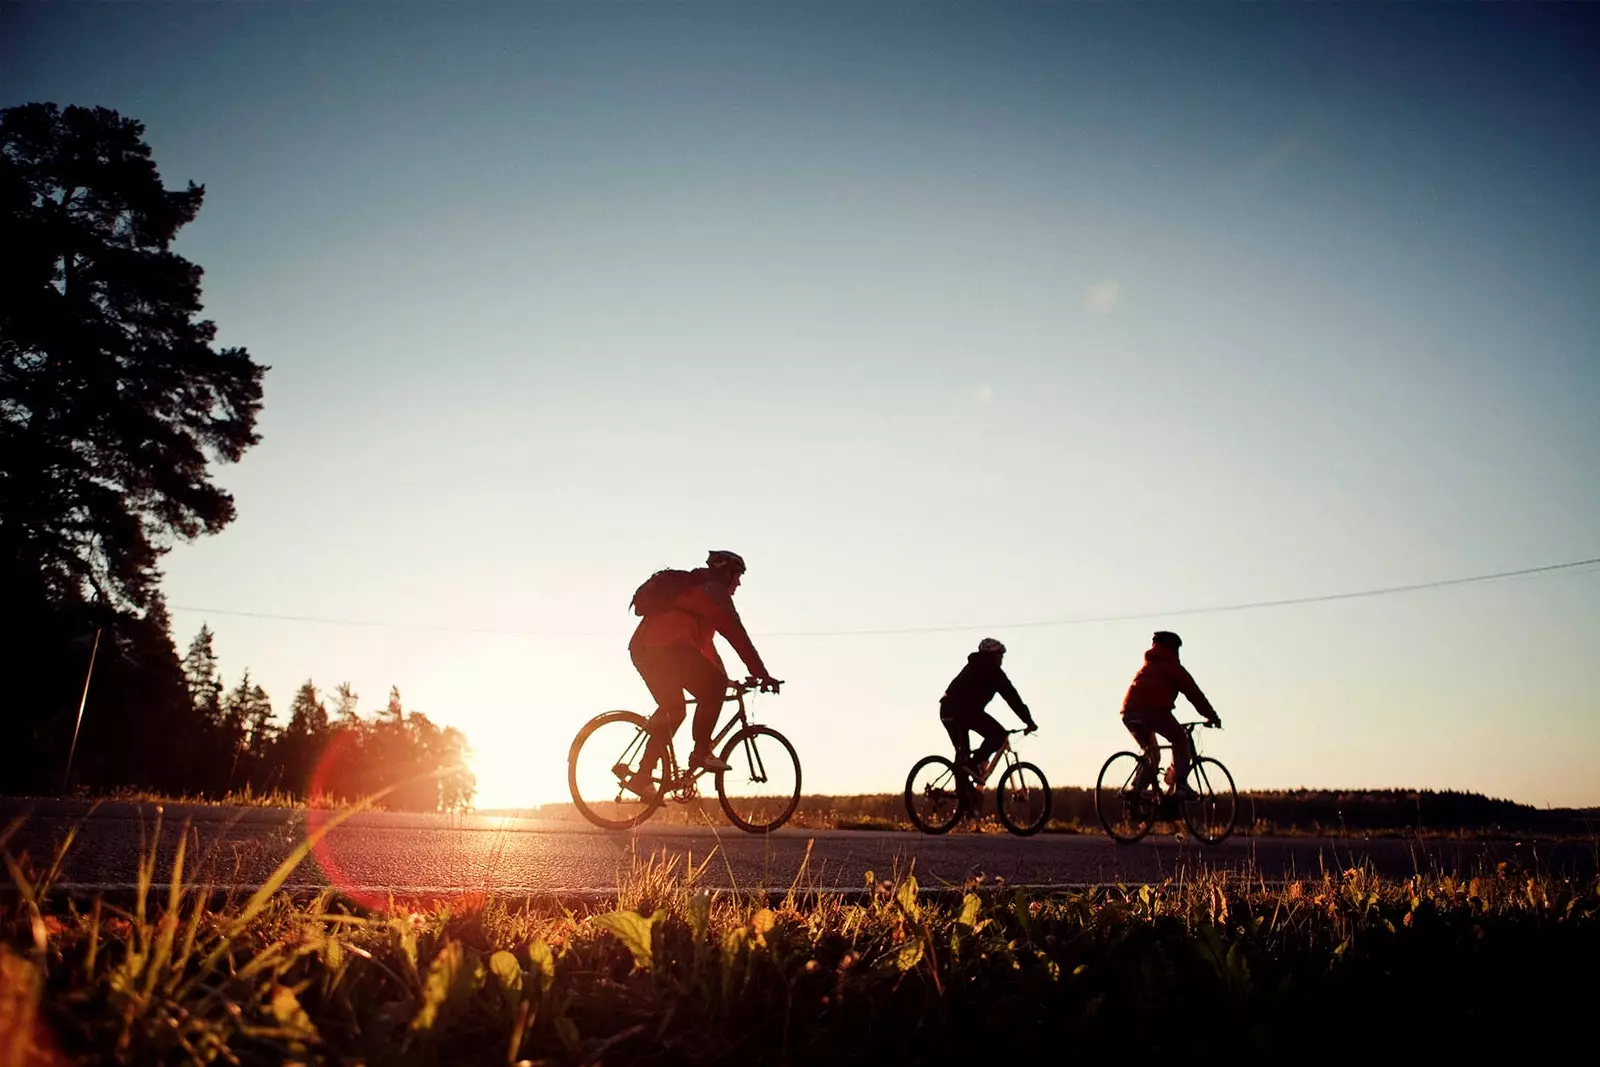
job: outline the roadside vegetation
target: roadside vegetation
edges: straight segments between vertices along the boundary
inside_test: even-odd
[[[364,909],[330,891],[309,898],[281,892],[308,841],[248,898],[192,883],[187,832],[157,826],[139,868],[136,890],[120,899],[72,898],[53,887],[73,838],[50,856],[4,855],[9,885],[0,905],[0,1062],[30,1066],[67,1063],[436,1064],[962,1063],[1010,1054],[1162,1056],[1247,1063],[1345,1047],[1351,1055],[1455,1054],[1526,1039],[1549,1043],[1584,1026],[1600,938],[1600,886],[1500,864],[1469,877],[1426,875],[1386,880],[1360,867],[1276,886],[1238,875],[1210,874],[1159,885],[1040,895],[985,881],[929,892],[909,869],[871,877],[854,896],[815,892],[803,872],[781,900],[701,885],[711,855],[692,866],[637,857],[614,898],[589,908],[529,900],[393,901]],[[157,848],[175,850],[170,878],[157,880]]]

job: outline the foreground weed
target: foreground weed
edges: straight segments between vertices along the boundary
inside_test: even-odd
[[[0,1063],[45,1064],[55,1054],[86,1062],[236,1064],[955,1063],[1005,1055],[1166,1055],[1248,1062],[1304,1054],[1304,1036],[1330,1019],[1358,1019],[1376,1004],[1403,1004],[1414,1019],[1471,1012],[1475,1028],[1420,1027],[1386,1046],[1394,1054],[1480,1051],[1495,1018],[1518,1020],[1550,1035],[1581,1026],[1600,938],[1600,886],[1502,866],[1467,877],[1381,878],[1360,866],[1277,887],[1234,875],[1194,873],[1163,884],[1039,896],[980,881],[929,891],[910,868],[867,879],[864,893],[850,900],[818,893],[799,877],[780,901],[708,888],[702,878],[712,858],[634,857],[611,904],[592,913],[478,897],[441,906],[361,910],[329,894],[295,903],[281,890],[311,840],[246,900],[185,885],[189,834],[180,832],[165,885],[158,881],[159,822],[141,860],[131,905],[65,902],[49,891],[70,841],[41,868],[4,854],[17,893],[0,916]]]

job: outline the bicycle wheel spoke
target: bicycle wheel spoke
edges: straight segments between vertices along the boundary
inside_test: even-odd
[[[799,761],[788,741],[775,731],[765,726],[752,726],[742,731],[724,747],[723,757],[731,766],[716,776],[717,789],[724,812],[735,825],[750,832],[766,832],[782,825],[791,817],[798,804],[801,776]]]
[[[1237,798],[1231,775],[1220,762],[1202,756],[1193,765],[1187,777],[1191,789],[1198,795],[1197,799],[1186,803],[1183,812],[1184,821],[1195,837],[1208,844],[1217,844],[1231,833],[1236,816]]]
[[[1132,752],[1119,752],[1110,757],[1102,768],[1096,787],[1095,800],[1098,817],[1109,835],[1118,841],[1131,842],[1142,838],[1153,826],[1157,812],[1158,800],[1150,783],[1153,779],[1144,757]]]
[[[644,717],[633,713],[613,712],[598,717],[585,726],[575,741],[568,760],[569,790],[580,813],[596,825],[611,829],[626,828],[644,820],[660,805],[657,799],[661,784],[661,767],[659,761],[653,768],[641,768],[640,763],[648,741]]]
[[[918,762],[908,776],[904,799],[908,815],[915,826],[927,833],[940,834],[948,831],[958,822],[963,810],[957,773],[949,760],[936,756],[929,756]]]
[[[1011,832],[1021,835],[1029,835],[1042,829],[1050,816],[1051,794],[1042,772],[1036,767],[1027,763],[1019,763],[1005,770],[997,784],[997,811],[1002,822]]]

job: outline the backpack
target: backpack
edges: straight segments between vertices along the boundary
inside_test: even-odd
[[[632,598],[630,605],[635,615],[646,617],[669,610],[677,599],[694,584],[694,575],[690,572],[679,569],[665,568],[655,572],[639,586]]]

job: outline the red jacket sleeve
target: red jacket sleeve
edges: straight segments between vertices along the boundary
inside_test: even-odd
[[[715,584],[709,583],[693,587],[680,598],[680,602],[689,610],[699,615],[718,633],[724,636],[752,674],[763,677],[767,676],[766,668],[747,633],[728,592]]]
[[[1179,665],[1176,669],[1179,690],[1206,720],[1213,721],[1218,717],[1207,698],[1186,668]]]

